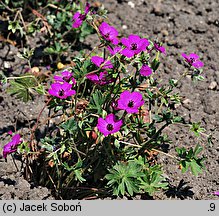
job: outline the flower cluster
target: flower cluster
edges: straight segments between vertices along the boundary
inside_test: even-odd
[[[54,79],[55,83],[51,84],[51,86],[49,90],[48,91],[49,94],[53,96],[57,97],[61,99],[65,99],[77,93],[76,92],[76,91],[72,89],[73,85],[77,84],[76,83],[76,81],[74,78],[72,73],[68,71],[63,71],[62,74],[62,76],[54,76]]]
[[[187,55],[184,53],[181,54],[188,64],[196,68],[200,68],[204,66],[204,63],[200,61],[199,60],[199,56],[197,54],[193,53],[192,53],[188,55]]]
[[[165,47],[158,42],[154,42],[152,48],[149,49],[150,43],[147,38],[141,38],[139,35],[131,34],[126,38],[122,38],[119,41],[118,35],[118,31],[112,26],[105,22],[102,22],[98,28],[100,37],[105,40],[105,44],[109,52],[112,56],[119,53],[129,59],[134,58],[141,53],[146,52],[150,54],[152,50],[155,50],[166,55],[166,51]],[[144,101],[141,93],[136,91],[132,92],[125,90],[120,94],[118,99],[113,101],[112,106],[115,111],[119,110],[123,110],[129,114],[138,113],[139,109],[144,103]],[[114,81],[109,75],[108,70],[113,69],[113,65],[110,61],[103,58],[99,56],[93,56],[90,61],[98,68],[96,71],[88,73],[86,76],[87,79],[100,86],[108,84]],[[122,125],[122,120],[116,120],[116,116],[112,113],[107,115],[105,119],[99,117],[97,127],[100,132],[105,136],[107,136],[116,132],[119,131]],[[70,90],[70,86],[65,83],[64,82],[63,86],[55,84],[52,85],[54,91],[50,90],[50,94],[52,93],[58,97],[64,98],[74,93]],[[199,68],[203,66],[202,62],[198,60],[199,56],[193,53],[188,56],[183,53],[182,55],[185,59],[187,63],[196,68]],[[153,72],[154,68],[151,68],[149,63],[147,60],[141,62],[141,67],[139,71],[139,74],[144,77],[150,76]],[[87,4],[84,15],[77,12],[74,16],[74,26],[78,26],[82,23],[86,16],[89,10],[89,6]],[[72,79],[71,75],[66,73],[65,78],[55,77],[56,80],[60,82],[66,81]],[[73,79],[71,82],[75,84]],[[64,72],[62,75],[64,76]]]
[[[21,142],[21,138],[19,134],[15,134],[12,138],[12,141],[6,144],[3,148],[3,157],[6,158],[7,158],[7,155],[17,151],[17,147],[20,143],[21,145],[22,140]]]
[[[115,110],[123,110],[130,114],[134,113],[138,113],[138,109],[144,104],[144,101],[142,96],[140,92],[132,92],[132,93],[127,90],[120,94],[120,96],[116,103],[116,106],[113,105],[115,108]],[[115,119],[115,115],[113,114],[109,114],[106,118],[105,120],[101,118],[98,118],[98,122],[97,127],[100,132],[104,134],[104,136],[109,136],[107,135],[111,134],[115,133],[119,131],[122,125],[122,120],[116,121]]]
[[[108,73],[106,69],[111,69],[113,68],[113,64],[108,60],[103,60],[105,59],[99,56],[93,56],[91,59],[91,61],[96,67],[101,68],[99,72],[99,74],[95,73],[90,73],[86,75],[87,79],[91,80],[94,83],[99,85],[103,85],[108,84],[114,81],[113,80],[112,78],[109,78]]]
[[[100,34],[102,35],[104,39],[110,42],[115,45],[116,45],[120,42],[119,41],[117,37],[118,35],[118,31],[116,29],[105,22],[103,22],[99,27]]]
[[[73,21],[72,27],[75,28],[79,28],[82,24],[84,20],[85,20],[88,13],[90,9],[90,4],[88,3],[86,3],[85,10],[83,14],[79,13],[81,12],[76,12],[73,17],[72,21]]]

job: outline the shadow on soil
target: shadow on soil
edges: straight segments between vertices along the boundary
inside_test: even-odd
[[[186,182],[182,179],[179,184],[180,185],[176,186],[170,185],[169,190],[164,194],[166,194],[168,198],[178,198],[182,200],[190,198],[193,198],[194,193],[193,192],[191,189],[193,188],[189,186],[185,186],[190,182]]]

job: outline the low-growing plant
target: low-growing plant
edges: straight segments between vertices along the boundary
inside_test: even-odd
[[[28,95],[34,96],[33,92],[44,94],[47,98],[47,102],[40,112],[36,123],[30,132],[30,137],[26,137],[22,140],[18,134],[13,137],[11,142],[4,146],[3,153],[6,160],[9,153],[22,154],[22,159],[26,165],[29,180],[53,189],[59,197],[69,198],[69,190],[73,198],[82,198],[91,194],[123,196],[132,196],[136,194],[147,193],[151,196],[158,191],[168,189],[168,183],[165,177],[162,164],[158,164],[157,157],[162,155],[170,157],[178,163],[176,169],[180,168],[183,173],[190,169],[195,176],[201,173],[204,166],[204,157],[200,154],[202,150],[200,136],[205,135],[200,123],[194,123],[188,122],[174,110],[176,105],[181,103],[181,96],[176,90],[182,78],[188,75],[195,81],[203,79],[201,75],[204,64],[199,60],[199,56],[193,53],[188,55],[182,53],[182,57],[185,61],[186,70],[178,80],[172,79],[166,84],[155,78],[160,66],[160,55],[165,56],[167,52],[164,46],[160,43],[138,35],[132,34],[127,37],[120,37],[119,32],[111,25],[105,21],[106,13],[96,11],[88,3],[82,8],[76,7],[78,11],[73,15],[73,19],[69,19],[70,14],[61,13],[57,19],[52,20],[52,15],[50,15],[50,24],[54,21],[55,31],[62,37],[63,30],[59,30],[63,18],[74,29],[79,32],[83,29],[92,28],[88,33],[95,31],[99,39],[99,45],[88,54],[76,56],[72,59],[74,65],[64,69],[61,74],[53,76],[53,83],[46,84],[52,80],[41,80],[32,74],[18,77],[3,77],[2,83],[9,83],[9,93],[18,95],[26,101],[29,99]],[[198,139],[197,144],[189,148],[177,147],[175,156],[163,151],[163,145],[172,143],[165,131],[169,126],[178,124],[188,126]],[[39,140],[37,136],[37,130],[41,124],[47,125],[46,136]],[[55,41],[55,48],[46,48],[48,54],[59,53],[65,48]],[[41,114],[47,106],[49,114],[47,121],[40,122]],[[50,123],[53,118],[53,124]],[[68,26],[67,30],[71,30]]]

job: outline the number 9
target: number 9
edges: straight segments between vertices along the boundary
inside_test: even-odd
[[[210,211],[214,211],[215,209],[215,203],[210,203]]]

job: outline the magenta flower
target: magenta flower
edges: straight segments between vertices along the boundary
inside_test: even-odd
[[[104,60],[104,58],[97,56],[93,56],[91,59],[92,62],[98,67],[99,67],[103,64],[102,70],[103,69],[111,69],[113,68],[113,64],[108,60]]]
[[[142,96],[141,93],[137,92],[132,92],[132,93],[127,90],[123,92],[122,92],[119,99],[118,100],[118,108],[122,110],[126,110],[128,114],[129,113],[136,113],[138,112],[138,108],[144,104],[144,101]]]
[[[161,44],[155,43],[154,44],[154,48],[158,51],[164,54],[166,54],[166,50],[165,47],[160,45]]]
[[[70,83],[71,81],[75,86],[76,82],[76,81],[73,76],[73,73],[72,73],[68,71],[64,71],[60,74],[63,76],[54,76],[54,79],[55,81],[63,83],[66,82]]]
[[[147,65],[143,65],[140,70],[140,74],[143,76],[150,76],[152,73],[152,69]]]
[[[15,134],[12,138],[12,141],[6,144],[3,148],[3,157],[6,158],[8,154],[12,153],[17,151],[17,146],[22,142],[19,134]]]
[[[112,26],[111,26],[105,22],[103,22],[99,27],[100,34],[102,35],[104,39],[110,42],[115,45],[117,45],[119,42],[118,37],[117,39],[118,33],[118,31]]]
[[[13,133],[12,130],[8,131],[9,136],[10,135],[14,134]]]
[[[213,195],[219,196],[219,191],[216,191],[212,193],[215,194]]]
[[[93,73],[86,75],[86,77],[94,83],[99,85],[103,85],[108,84],[114,81],[114,79],[108,79],[108,72],[106,71],[102,71],[104,72],[100,72],[99,77],[97,74]]]
[[[113,55],[114,55],[118,53],[122,50],[122,47],[118,46],[117,46],[113,48],[112,48],[109,46],[107,46],[107,48],[112,56]]]
[[[73,28],[77,28],[81,26],[84,20],[85,20],[88,13],[90,9],[90,4],[88,3],[86,3],[85,10],[84,14],[79,13],[81,12],[76,12],[73,17],[72,21],[74,21],[72,25]]]
[[[76,91],[71,89],[72,88],[72,84],[70,84],[66,82],[64,83],[55,83],[51,84],[51,88],[48,91],[50,95],[57,97],[61,99],[66,99],[66,98],[75,94],[76,94]]]
[[[109,136],[107,135],[115,133],[119,131],[123,123],[122,120],[118,120],[117,122],[115,115],[114,114],[111,114],[107,115],[105,119],[101,118],[102,117],[98,118],[98,122],[97,127],[100,132],[103,133],[104,136]]]
[[[193,53],[189,54],[188,56],[184,53],[181,54],[188,64],[196,68],[200,68],[204,66],[204,63],[200,61],[199,60],[199,56],[197,54]]]
[[[126,48],[120,52],[123,54],[123,55],[129,58],[133,57],[133,56],[138,54],[142,51],[145,51],[147,47],[150,44],[148,40],[144,38],[142,39],[137,35],[129,35],[129,37],[127,38],[122,38],[121,41],[124,46],[126,46]]]

